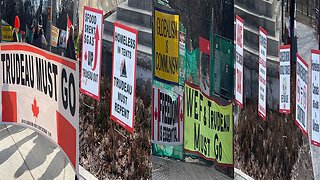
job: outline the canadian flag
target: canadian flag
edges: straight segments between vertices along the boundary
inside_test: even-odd
[[[71,25],[72,27],[72,23],[67,13],[67,27],[66,32],[67,30],[66,39],[66,43],[67,45],[68,41]]]

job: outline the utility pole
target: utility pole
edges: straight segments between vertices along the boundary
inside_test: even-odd
[[[290,48],[291,46],[291,60],[294,65],[296,61],[297,44],[297,38],[296,40],[294,29],[295,31],[295,23],[294,25],[295,19],[295,0],[290,0],[290,32],[291,44]],[[293,65],[292,67],[294,67]]]
[[[77,14],[79,6],[78,5],[78,0],[74,0],[74,2],[73,7],[74,5],[73,10],[74,8],[73,14],[73,18],[72,22],[73,26],[77,25]]]
[[[282,12],[281,19],[281,26],[282,24],[281,28],[281,32],[282,42],[284,42],[284,35],[283,31],[284,27],[284,0],[281,0],[281,9],[282,7],[281,14]]]

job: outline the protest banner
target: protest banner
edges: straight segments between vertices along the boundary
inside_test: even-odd
[[[199,40],[199,47],[200,51],[199,56],[199,74],[200,90],[204,93],[209,96],[210,94],[210,41],[202,37],[200,37]]]
[[[243,43],[243,34],[244,20],[240,17],[237,14],[236,19],[236,48],[235,57],[236,55],[235,62],[235,101],[238,106],[242,109],[243,107],[243,63],[243,48],[244,50]]]
[[[102,39],[103,17],[103,10],[94,9],[90,7],[85,6],[83,14],[83,27],[82,50],[81,77],[80,88],[80,92],[96,100],[100,101],[100,86],[102,50]]]
[[[51,46],[56,47],[57,47],[57,45],[59,37],[59,29],[53,25],[51,25],[51,43],[50,41]]]
[[[200,92],[200,88],[186,82],[185,85],[185,91],[184,98],[185,96],[184,111],[184,147],[186,151],[194,153],[207,160],[216,161],[220,164],[225,165],[233,165],[233,120],[232,103],[229,102],[224,105],[219,104],[213,99]]]
[[[155,79],[164,81],[168,83],[179,84],[179,66],[178,62],[179,54],[179,15],[173,12],[168,12],[170,11],[160,9],[159,7],[155,7],[154,18],[155,25],[154,26],[154,75]]]
[[[66,48],[67,47],[66,44],[66,35],[67,35],[65,30],[61,29],[60,31],[59,40],[59,47]]]
[[[297,126],[301,129],[303,133],[307,135],[307,118],[308,92],[308,77],[309,79],[308,72],[308,65],[306,61],[297,53],[297,57],[296,76],[296,122]]]
[[[77,173],[79,169],[79,75],[78,62],[56,55],[25,43],[9,43],[7,44],[0,44],[0,58],[1,56],[0,67],[2,73],[0,73],[0,87],[1,91],[0,96],[1,103],[0,110],[0,123],[5,123],[19,125],[33,129],[61,147]]]
[[[262,117],[263,120],[266,121],[266,100],[267,102],[266,93],[267,73],[267,32],[261,27],[259,27],[259,72],[259,87],[258,92],[259,90],[258,99],[258,113],[260,117]]]
[[[117,122],[122,126],[132,133],[134,132],[134,120],[136,83],[136,63],[138,40],[138,31],[136,30],[116,22],[114,24],[113,51],[112,82],[111,105],[111,119]]]
[[[282,113],[286,114],[290,114],[290,77],[291,79],[290,70],[291,70],[290,65],[290,45],[283,45],[285,46],[280,46],[280,52],[279,57],[280,61],[279,72],[279,87],[280,91],[279,96],[279,112]]]
[[[153,94],[152,105],[153,109],[152,114],[152,142],[157,144],[168,145],[181,145],[183,142],[183,97],[175,92],[163,88],[159,88],[154,86],[153,89]]]
[[[312,71],[311,78],[312,83],[311,81],[312,103],[312,113],[311,111],[312,116],[311,123],[312,127],[311,136],[311,140],[312,144],[317,146],[320,147],[320,133],[319,129],[320,117],[320,110],[319,106],[320,98],[319,92],[320,84],[320,51],[318,50],[311,50],[311,67]]]

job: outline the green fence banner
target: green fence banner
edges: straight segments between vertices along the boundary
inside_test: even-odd
[[[211,52],[213,52],[214,56],[212,57],[213,59],[210,64],[211,74],[210,80],[211,78],[210,85],[210,96],[213,97],[215,93],[226,99],[232,99],[234,94],[234,41],[230,40],[218,35],[214,35],[214,38],[210,38],[211,40],[213,39],[213,46],[211,46]]]
[[[197,48],[192,51],[193,52],[187,51],[186,50],[186,55],[185,68],[186,72],[185,79],[186,81],[191,83],[195,85],[199,85],[198,78],[198,74],[199,60],[199,49]]]

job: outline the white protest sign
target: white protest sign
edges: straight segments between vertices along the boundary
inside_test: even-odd
[[[240,108],[244,107],[243,106],[243,47],[243,34],[244,20],[238,16],[236,16],[236,43],[235,66],[235,75],[236,73],[235,82],[235,101]]]
[[[40,133],[53,142],[60,146],[69,159],[74,169],[78,172],[79,162],[79,73],[78,62],[56,55],[46,51],[24,43],[8,43],[6,44],[0,44],[0,55],[1,59],[0,64],[0,69],[4,71],[0,73],[0,123],[16,124],[33,129]]]
[[[311,120],[312,129],[311,140],[312,144],[317,145],[315,146],[320,146],[320,134],[319,130],[320,118],[320,110],[319,106],[320,100],[319,92],[320,84],[320,51],[318,50],[311,50],[311,60],[312,64],[311,67],[312,71],[311,80],[312,104],[312,122]]]
[[[153,106],[152,117],[152,142],[156,144],[169,145],[183,145],[183,96],[182,96],[171,90],[167,90],[163,88],[159,88],[154,86],[153,89],[153,95],[152,102]]]
[[[280,52],[279,56],[280,60],[279,73],[279,81],[280,87],[279,85],[280,91],[279,96],[280,94],[279,101],[279,112],[281,113],[290,114],[290,69],[290,45],[283,45],[285,46],[280,46]]]
[[[89,96],[90,97],[95,99],[99,101],[100,99],[100,77],[102,53],[102,39],[103,17],[103,12],[104,11],[85,6],[83,16],[83,27],[82,50],[82,60],[81,75],[80,92]]]
[[[259,27],[259,35],[260,33],[259,40],[259,86],[258,93],[259,91],[258,108],[258,113],[262,118],[262,119],[266,121],[266,93],[267,73],[267,32],[261,27]]]
[[[307,134],[307,115],[308,95],[308,77],[309,79],[308,72],[308,65],[304,59],[298,54],[297,53],[297,58],[296,77],[296,123],[301,130],[302,130],[304,134]]]
[[[66,48],[66,31],[62,29],[60,30],[59,43],[59,47]]]
[[[131,28],[123,25],[119,23],[115,22],[114,25],[113,52],[112,88],[111,111],[111,119],[117,122],[132,133],[134,132],[134,112],[136,85],[136,62],[138,39],[138,34],[137,30]]]

